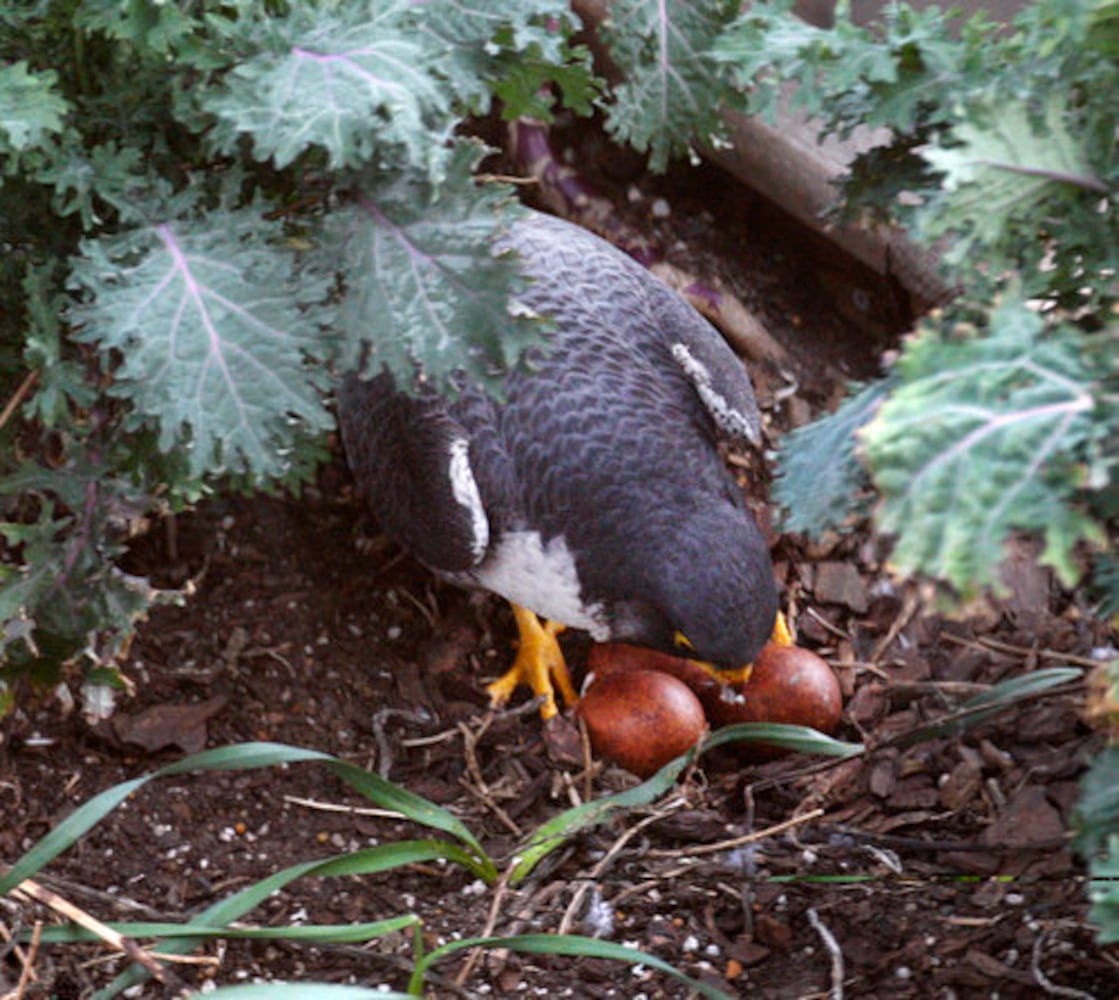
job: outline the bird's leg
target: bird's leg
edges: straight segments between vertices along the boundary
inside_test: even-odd
[[[487,686],[492,705],[497,708],[506,704],[518,686],[527,684],[535,695],[544,697],[540,710],[541,717],[546,720],[558,714],[554,691],[557,686],[566,704],[574,704],[578,699],[556,636],[565,629],[562,624],[552,621],[542,622],[534,612],[514,604],[512,606],[520,637],[518,654],[512,668],[496,681]]]

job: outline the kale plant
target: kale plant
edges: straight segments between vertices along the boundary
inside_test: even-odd
[[[503,115],[548,117],[556,95],[576,111],[588,111],[597,86],[586,51],[570,44],[574,21],[562,0],[314,2],[207,0],[171,4],[140,0],[0,1],[0,400],[8,402],[0,417],[0,710],[12,678],[30,670],[46,680],[79,659],[105,679],[136,618],[163,596],[117,564],[131,531],[219,489],[297,487],[323,458],[330,372],[385,364],[407,381],[418,375],[442,385],[453,371],[489,381],[539,338],[540,323],[510,314],[506,298],[520,280],[515,260],[494,257],[488,246],[518,210],[506,188],[473,179],[484,148],[461,133],[466,118],[487,114],[499,99]]]

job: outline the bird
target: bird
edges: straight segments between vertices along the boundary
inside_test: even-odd
[[[404,388],[387,369],[342,377],[335,393],[342,442],[358,493],[387,534],[436,574],[460,586],[491,591],[510,601],[519,632],[519,650],[510,670],[487,687],[493,706],[503,706],[523,684],[539,697],[542,719],[558,715],[557,690],[568,706],[578,701],[557,637],[567,627],[586,630],[596,642],[624,642],[694,659],[727,681],[742,676],[767,641],[783,630],[768,545],[719,451],[719,440],[760,446],[761,428],[757,402],[745,366],[714,327],[681,297],[623,251],[577,224],[528,209],[495,240],[494,253],[515,253],[527,282],[510,307],[551,319],[545,344],[503,375],[500,394],[471,383],[445,394],[423,380]]]

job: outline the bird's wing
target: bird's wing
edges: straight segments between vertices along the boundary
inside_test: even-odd
[[[666,300],[659,312],[662,318],[662,330],[673,359],[691,383],[707,411],[723,435],[735,442],[761,447],[761,419],[753,388],[744,365],[715,328],[692,307],[665,286]]]
[[[684,376],[718,430],[733,441],[760,445],[762,423],[751,383],[744,365],[716,329],[679,295],[642,266],[601,238],[574,224],[536,212],[516,225],[507,243],[520,251],[526,272],[537,280],[524,297],[529,308],[601,336],[615,335],[630,341],[632,347],[645,353],[663,374],[673,371]]]
[[[432,394],[409,395],[396,391],[391,375],[383,373],[368,381],[351,375],[340,385],[337,396],[339,420],[348,460],[360,492],[388,534],[432,569],[449,573],[466,572],[481,563],[490,541],[490,526],[470,462],[470,438],[461,424],[450,415],[446,402]]]

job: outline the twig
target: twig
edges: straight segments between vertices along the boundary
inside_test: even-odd
[[[831,623],[825,618],[815,609],[811,607],[807,607],[804,612],[812,618],[823,628],[834,635],[838,638],[850,641],[852,637],[848,632]]]
[[[1058,985],[1052,982],[1043,971],[1040,965],[1042,950],[1048,934],[1043,931],[1034,941],[1032,950],[1031,971],[1035,979],[1044,991],[1049,995],[1068,998],[1072,1000],[1097,1000],[1096,996],[1090,992],[1071,987]]]
[[[403,738],[399,741],[401,746],[407,748],[421,747],[433,745],[453,739],[458,738],[461,734],[457,726],[431,735],[411,738]]]
[[[473,783],[464,777],[459,781],[466,790],[489,808],[506,827],[518,838],[524,835],[522,829],[494,799],[482,775],[475,751],[476,744],[484,728],[477,734],[473,733],[465,723],[459,723],[464,742],[464,754],[468,772]]]
[[[40,884],[60,894],[91,900],[111,907],[118,911],[144,916],[154,920],[161,920],[164,915],[163,911],[132,898],[118,893],[111,893],[67,879],[56,874],[41,874]]]
[[[44,904],[69,920],[77,924],[146,969],[161,983],[181,990],[186,988],[177,975],[158,961],[154,955],[57,894],[30,879],[25,879],[13,892],[18,895],[24,895]]]
[[[293,804],[317,811],[343,813],[351,815],[399,820],[409,818],[404,814],[396,811],[369,807],[360,807],[322,801],[291,795],[285,795],[281,798],[284,802]]]
[[[429,607],[407,589],[402,587],[397,589],[397,593],[406,599],[418,612],[432,631],[436,631],[437,627],[438,611]]]
[[[561,920],[557,933],[561,935],[569,933],[577,912],[587,892],[610,865],[628,842],[648,826],[670,814],[685,803],[682,798],[678,798],[665,805],[672,807],[659,809],[633,826],[626,829],[614,842],[603,857],[594,867],[587,878],[581,881]]]
[[[894,850],[936,853],[945,852],[957,853],[974,852],[991,853],[1048,852],[1068,846],[1074,835],[1071,831],[1065,835],[1030,843],[1007,845],[989,844],[967,841],[931,840],[863,830],[843,825],[837,825],[830,828],[824,827],[821,832],[826,832],[829,828],[833,835],[845,837],[860,843],[876,845]]]
[[[690,848],[670,850],[650,850],[646,856],[668,858],[689,857],[725,851],[773,837],[788,830],[808,823],[823,815],[826,810],[819,808],[799,816],[794,817],[766,829],[728,840]]]
[[[24,967],[32,963],[34,958],[34,953],[29,957],[26,951],[16,943],[13,936],[4,924],[0,922],[0,937],[7,946],[0,953],[0,961],[6,960],[8,954],[13,954]],[[6,994],[1,1000],[6,1000],[12,994]],[[37,979],[33,971],[30,978]]]
[[[740,876],[740,884],[738,898],[742,911],[745,934],[752,939],[755,933],[753,906],[755,894],[755,877],[757,873],[757,851],[751,850],[741,853]],[[747,784],[743,791],[747,828],[752,830],[755,824],[756,806],[753,788]]]
[[[4,427],[30,390],[39,376],[37,371],[31,371],[24,378],[0,414],[0,430]]]
[[[34,963],[41,943],[42,927],[42,921],[36,921],[32,933],[31,943],[25,955],[21,949],[16,948],[16,953],[22,964],[21,974],[15,989],[4,995],[0,1000],[22,1000],[30,982],[38,978],[34,972]]]
[[[831,988],[829,992],[830,1000],[843,1000],[844,994],[843,984],[844,976],[844,962],[842,952],[834,936],[827,927],[823,924],[814,908],[808,908],[807,913],[809,922],[819,935],[831,957]]]
[[[484,937],[489,937],[493,934],[502,905],[509,890],[509,881],[512,874],[511,866],[502,875],[496,886],[485,926],[479,936]],[[462,987],[473,971],[484,949],[474,948],[470,952],[454,980],[455,986]]]
[[[514,936],[521,933],[533,915],[542,906],[550,903],[552,898],[564,889],[566,883],[558,880],[546,884],[528,900],[526,904],[515,913],[511,924],[503,933],[507,936]],[[486,925],[481,936],[491,936],[494,932],[502,907],[505,891],[502,887],[512,872],[511,867],[499,883]],[[487,950],[479,947],[472,950],[463,971],[456,977],[456,982],[465,981],[480,957]],[[508,949],[495,948],[488,951],[489,956],[503,965],[508,955]]]
[[[896,617],[887,633],[876,645],[871,656],[871,661],[877,663],[888,648],[908,625],[921,607],[921,600],[919,594],[911,590],[906,596],[902,608]]]
[[[1050,649],[1034,649],[1018,646],[988,637],[982,637],[978,639],[969,639],[945,632],[940,637],[948,642],[968,648],[1007,653],[1023,657],[1034,656],[1044,659],[1054,659],[1063,661],[1073,665],[1091,668],[1100,666],[1101,661],[1091,657],[1065,653]]]

